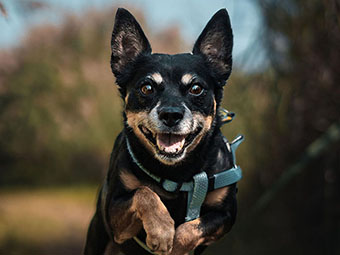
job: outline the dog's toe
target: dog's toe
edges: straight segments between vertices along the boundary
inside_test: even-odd
[[[157,254],[162,255],[168,254],[171,252],[173,243],[173,235],[170,234],[172,233],[163,233],[165,234],[160,234],[156,236],[151,235],[149,234],[146,241],[147,246],[154,252]]]
[[[148,231],[147,236],[146,243],[149,248],[157,254],[160,255],[165,255],[170,253],[172,249],[174,236],[174,229],[172,225],[171,227],[163,229],[152,229],[155,231]]]

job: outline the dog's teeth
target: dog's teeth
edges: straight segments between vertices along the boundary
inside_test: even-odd
[[[150,133],[148,129],[143,126],[142,129],[144,133],[149,134]]]

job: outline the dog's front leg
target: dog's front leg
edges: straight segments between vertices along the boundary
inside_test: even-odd
[[[168,254],[171,252],[173,245],[173,240],[175,232],[174,225],[174,221],[171,217],[168,211],[160,199],[159,196],[148,187],[142,186],[136,190],[131,198],[126,200],[122,199],[114,201],[110,207],[110,223],[114,234],[114,238],[117,243],[121,243],[135,236],[141,229],[143,227],[147,235],[146,242],[147,246],[158,254]]]
[[[180,225],[176,230],[173,248],[171,255],[185,255],[196,248],[200,245],[207,245],[215,241],[224,235],[230,228],[229,224],[226,224],[231,216],[222,213],[216,212],[212,212],[214,213],[209,213],[197,219]]]

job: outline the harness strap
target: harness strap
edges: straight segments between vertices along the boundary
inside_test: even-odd
[[[237,166],[222,172],[213,175],[214,177],[214,186],[213,190],[221,188],[229,185],[239,181],[242,177],[242,171],[240,167],[238,166]]]
[[[143,248],[148,252],[151,254],[157,254],[151,250],[147,245],[136,236],[134,236],[133,239]]]
[[[161,178],[153,174],[146,169],[145,169],[143,165],[141,164],[140,163],[135,156],[133,152],[129,141],[126,135],[126,139],[127,147],[128,151],[132,159],[137,166],[147,174],[153,179],[160,183],[161,182]]]
[[[239,145],[243,142],[244,138],[244,136],[240,135],[239,134],[229,145],[226,139],[225,138],[225,142],[228,148],[230,148],[232,154],[233,162],[233,167],[227,170],[218,173],[213,175],[214,181],[213,190],[216,189],[227,186],[226,183],[230,183],[230,184],[234,183],[238,181],[242,178],[242,171],[240,167],[236,165],[236,151]]]
[[[236,151],[239,145],[243,142],[244,138],[244,136],[242,135],[237,136],[233,141],[232,141],[230,145],[233,159],[233,163],[235,167],[236,165]]]
[[[208,177],[206,173],[207,172],[202,172],[198,174],[197,174],[193,177],[194,181],[193,189],[189,191],[188,192],[188,200],[187,205],[188,203],[186,218],[185,216],[185,221],[190,221],[195,219],[199,217],[200,215],[200,210],[206,196],[206,194],[208,190]]]

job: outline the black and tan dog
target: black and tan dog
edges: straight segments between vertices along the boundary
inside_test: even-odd
[[[223,87],[231,72],[233,37],[228,12],[224,8],[215,14],[204,29],[195,44],[192,53],[171,55],[163,54],[152,54],[150,45],[140,26],[135,19],[127,10],[118,9],[112,36],[112,51],[111,66],[124,102],[124,128],[116,140],[111,157],[109,171],[99,196],[96,212],[90,225],[84,254],[114,254],[119,251],[125,254],[165,254],[184,255],[195,249],[195,254],[201,254],[204,248],[221,237],[230,230],[235,221],[236,213],[236,182],[239,178],[228,180],[225,176],[221,178],[220,173],[230,173],[236,169],[232,151],[229,144],[220,132],[221,117],[218,113],[223,93]]]

